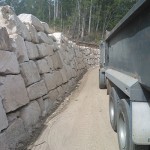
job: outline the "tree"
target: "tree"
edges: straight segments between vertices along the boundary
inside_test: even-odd
[[[104,38],[105,31],[108,30],[110,31],[117,23],[127,12],[133,5],[137,0],[5,0],[5,3],[13,7],[17,14],[24,13],[30,13],[36,16],[41,20],[49,23],[50,26],[59,31],[61,31],[68,35],[69,37],[80,40],[80,39],[85,40],[100,40],[100,38]],[[4,4],[3,0],[0,0],[0,4]]]

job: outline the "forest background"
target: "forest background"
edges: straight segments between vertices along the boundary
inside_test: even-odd
[[[67,37],[73,40],[79,41],[83,41],[92,43],[99,43],[100,40],[104,39],[106,30],[109,31],[113,29],[113,28],[119,21],[137,1],[138,0],[0,0],[0,5],[9,5],[13,8],[17,15],[23,13],[27,13],[35,15],[37,17],[41,20],[48,23],[50,26],[51,30],[63,32]]]

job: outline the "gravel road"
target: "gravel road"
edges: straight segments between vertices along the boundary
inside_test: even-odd
[[[50,119],[48,118],[45,124],[45,128],[35,143],[31,145],[29,149],[36,150],[118,150],[118,146],[117,137],[116,133],[114,133],[111,127],[109,122],[108,105],[108,97],[105,90],[100,90],[98,87],[98,68],[94,68],[89,70],[84,76],[80,83],[79,87],[67,98],[71,101],[66,105],[64,109],[59,108],[57,111],[59,112],[61,109],[61,112],[57,114],[54,118]]]

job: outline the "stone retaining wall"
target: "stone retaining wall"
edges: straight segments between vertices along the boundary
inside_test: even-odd
[[[9,6],[0,7],[0,78],[0,150],[6,150],[15,149],[18,143],[29,137],[32,131],[33,126],[36,126],[40,119],[50,113],[63,99],[65,95],[69,93],[80,77],[90,67],[99,64],[99,50],[86,47],[81,47],[70,41],[60,33],[51,33],[48,24],[40,21],[39,19],[32,15],[28,14],[22,14],[17,16]]]

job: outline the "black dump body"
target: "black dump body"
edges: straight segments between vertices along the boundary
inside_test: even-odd
[[[111,68],[127,74],[138,79],[141,84],[145,87],[150,90],[150,0],[140,0],[138,2],[116,26],[112,31],[109,36],[106,40],[106,53],[105,57],[106,65],[105,67]]]

